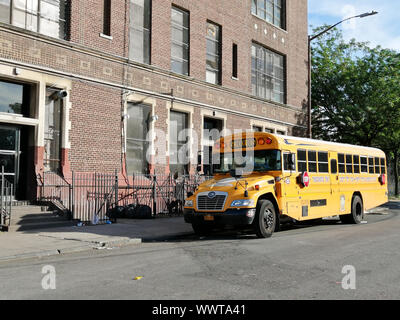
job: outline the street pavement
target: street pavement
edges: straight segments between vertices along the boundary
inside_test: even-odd
[[[175,235],[172,225],[164,235],[160,227],[158,235],[148,234],[142,238],[142,244],[130,246],[108,245],[102,249],[23,260],[0,261],[0,299],[170,299],[174,300],[197,299],[238,299],[251,300],[280,299],[400,299],[400,252],[400,202],[392,202],[387,205],[371,211],[367,216],[367,223],[359,225],[343,225],[333,219],[323,221],[316,225],[302,225],[288,226],[268,239],[258,239],[251,233],[225,231],[200,238],[187,229]],[[346,265],[355,270],[354,289],[345,290],[343,286],[347,275],[344,271],[349,269]],[[47,274],[49,267],[54,271],[54,280],[49,289]],[[184,228],[181,219],[175,218],[174,223]]]

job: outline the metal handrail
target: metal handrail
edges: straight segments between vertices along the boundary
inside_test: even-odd
[[[11,183],[7,180],[5,178],[4,166],[1,167],[0,184],[0,224],[1,228],[10,226],[11,219],[12,205],[13,198],[14,194],[13,189],[14,187],[12,183]]]

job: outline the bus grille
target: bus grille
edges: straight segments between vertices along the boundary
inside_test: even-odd
[[[199,195],[197,199],[197,209],[200,210],[223,210],[226,197],[225,195],[217,195],[213,198],[211,199],[206,195]]]

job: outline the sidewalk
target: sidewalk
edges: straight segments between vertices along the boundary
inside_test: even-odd
[[[117,224],[106,225],[75,227],[67,227],[51,229],[37,230],[28,232],[0,233],[0,262],[5,261],[20,259],[38,258],[48,256],[62,254],[105,248],[135,244],[139,244],[143,241],[160,240],[169,238],[175,236],[193,233],[191,225],[184,223],[183,217],[174,217],[172,218],[160,218],[148,220],[133,220],[119,219]]]

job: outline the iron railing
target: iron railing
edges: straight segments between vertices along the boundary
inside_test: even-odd
[[[119,175],[116,170],[114,174],[106,173],[87,173],[73,172],[67,177],[62,177],[52,172],[46,172],[38,176],[38,201],[44,201],[55,202],[64,207],[69,211],[72,219],[87,222],[103,223],[109,219],[110,210],[117,207],[145,207],[152,216],[163,214],[182,214],[184,201],[189,192],[194,192],[198,185],[211,177],[196,175],[188,175],[177,177],[170,175],[134,175],[127,178]]]
[[[0,228],[9,228],[11,220],[12,202],[14,198],[14,188],[13,184],[9,182],[6,178],[4,171],[4,166],[1,167],[0,184]]]

